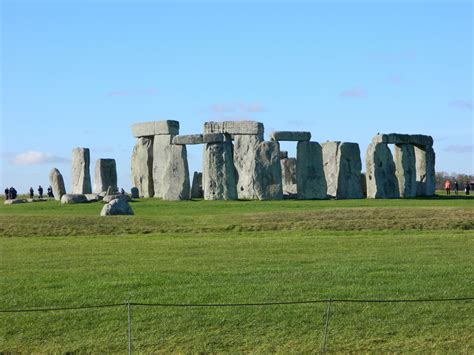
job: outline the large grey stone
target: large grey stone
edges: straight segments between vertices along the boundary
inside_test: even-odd
[[[104,205],[101,211],[100,216],[121,215],[133,215],[134,213],[131,207],[125,199],[117,198]]]
[[[255,169],[253,174],[255,182],[255,191],[259,200],[267,200],[282,199],[283,197],[282,178],[280,160],[280,156],[279,143],[273,141],[269,142],[265,141],[258,144],[255,156]]]
[[[204,196],[203,189],[203,185],[202,181],[203,175],[201,172],[194,172],[191,187],[191,197],[192,199],[196,199],[203,198]]]
[[[140,197],[139,193],[139,189],[136,187],[132,187],[131,190],[131,198],[138,198]]]
[[[91,194],[84,194],[88,202],[97,202],[102,200],[103,198],[102,196],[98,194],[93,193]]]
[[[202,184],[204,192],[204,200],[233,200],[237,199],[237,194],[232,153],[232,142],[223,142],[221,143],[207,144],[204,148],[204,161],[202,179]]]
[[[280,160],[282,176],[283,195],[289,197],[296,197],[297,193],[296,163],[297,164],[296,158],[285,158]]]
[[[132,201],[131,200],[131,198],[129,195],[125,194],[109,194],[105,196],[104,196],[101,202],[108,203],[115,199],[122,199],[128,202]]]
[[[204,127],[204,133],[223,133],[241,135],[263,135],[264,131],[263,123],[258,122],[254,121],[234,121],[214,122],[205,122]]]
[[[186,145],[203,144],[203,135],[201,134],[196,134],[192,135],[180,135],[174,136],[172,140],[172,144],[181,145]]]
[[[165,120],[161,121],[157,121],[138,123],[132,125],[132,132],[133,136],[137,138],[144,137],[149,137],[157,135],[175,135],[179,134],[179,122],[171,120]]]
[[[416,163],[414,147],[412,144],[396,144],[394,147],[394,153],[395,171],[398,182],[399,189],[400,193],[400,197],[404,197],[407,198],[416,196],[417,189],[416,182]]]
[[[395,166],[392,154],[387,144],[383,143],[370,143],[367,149],[366,158],[366,172],[367,194],[367,198],[396,198],[400,197],[400,193],[397,179],[395,173]]]
[[[435,152],[431,146],[421,147],[415,147],[416,167],[416,176],[417,192],[417,196],[434,196],[436,187],[435,174]]]
[[[132,185],[138,188],[140,197],[154,197],[153,164],[153,137],[143,137],[137,139],[133,151],[131,161],[131,175]]]
[[[306,141],[297,143],[297,166],[296,171],[298,195],[298,199],[323,199],[327,198],[327,186],[324,171],[321,145],[316,142],[309,142]]]
[[[238,199],[247,199],[252,200],[258,198],[255,188],[255,167],[257,147],[263,139],[261,135],[234,135],[233,156],[235,171],[235,176],[237,187]]]
[[[274,131],[269,134],[270,139],[273,141],[309,141],[311,138],[311,133],[306,131]]]
[[[372,138],[372,143],[377,144],[375,143],[396,144],[412,144],[420,146],[433,146],[433,137],[426,135],[413,135],[405,134],[391,133],[389,134],[378,134]]]
[[[74,148],[72,152],[72,160],[71,164],[72,168],[72,172],[71,176],[72,182],[72,190],[71,188],[73,194],[84,194],[92,192],[91,186],[90,169],[89,171],[90,161],[90,153],[88,148]]]
[[[360,150],[357,143],[342,142],[324,142],[322,146],[324,169],[327,185],[327,195],[331,197],[340,199],[363,198],[364,196],[361,186],[361,166]]]
[[[113,189],[117,189],[117,172],[115,159],[96,159],[95,169],[94,186],[93,193],[99,193],[107,190],[110,185]]]
[[[64,182],[62,175],[57,168],[53,168],[50,173],[49,176],[50,184],[52,188],[54,197],[56,201],[57,200],[60,201],[62,195],[66,194],[66,190]]]
[[[61,204],[69,204],[82,203],[86,203],[89,201],[88,200],[85,194],[63,194],[61,198]]]

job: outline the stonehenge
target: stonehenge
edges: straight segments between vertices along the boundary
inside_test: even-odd
[[[361,152],[357,143],[333,141],[320,144],[311,140],[311,133],[304,131],[275,131],[270,133],[268,142],[264,138],[264,126],[260,122],[246,121],[205,122],[202,133],[179,135],[180,122],[167,120],[151,122],[137,123],[132,126],[132,134],[136,139],[131,160],[131,177],[133,186],[141,197],[154,197],[166,200],[183,200],[193,198],[203,198],[207,200],[269,200],[286,198],[313,199],[396,198],[401,197],[430,196],[434,194],[434,176],[435,156],[432,137],[425,135],[391,134],[376,134],[366,150],[366,172],[362,172]],[[203,153],[202,173],[195,172],[190,183],[186,145],[202,145]],[[296,158],[289,157],[288,152],[280,150],[280,142],[296,142]],[[393,144],[393,154],[388,146]]]

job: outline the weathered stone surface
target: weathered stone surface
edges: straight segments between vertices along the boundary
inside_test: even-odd
[[[282,176],[283,195],[287,197],[297,197],[297,189],[296,166],[297,162],[296,158],[284,158],[280,160]]]
[[[132,187],[131,190],[131,198],[139,198],[139,189],[136,187]]]
[[[367,194],[367,198],[396,198],[400,197],[398,182],[395,173],[395,166],[392,154],[386,143],[371,143],[368,147],[366,155],[366,172]]]
[[[284,159],[288,158],[288,151],[280,151],[280,159]]]
[[[203,180],[203,174],[200,172],[194,172],[192,181],[191,190],[191,197],[192,199],[196,199],[203,198],[204,196],[202,178]]]
[[[83,203],[87,203],[88,201],[87,196],[86,198],[85,194],[63,194],[61,198],[61,204],[68,204]]]
[[[357,143],[342,142],[326,142],[322,144],[324,169],[327,185],[327,195],[331,197],[341,199],[364,198],[360,183],[361,177],[361,166],[360,150]]]
[[[264,129],[263,123],[258,122],[254,121],[225,121],[223,122],[205,122],[204,127],[204,133],[223,133],[241,135],[263,135]]]
[[[263,139],[260,135],[234,135],[233,158],[235,170],[235,177],[237,185],[237,193],[239,199],[250,199],[248,200],[259,199],[255,190],[255,170],[256,152],[258,146]]]
[[[180,135],[174,136],[172,140],[172,144],[181,145],[185,145],[189,144],[190,145],[199,144],[203,144],[203,135],[201,134],[195,134],[193,135]]]
[[[143,137],[137,139],[133,151],[131,161],[131,175],[132,185],[138,188],[140,197],[154,197],[153,166],[153,138],[147,138]]]
[[[53,193],[55,200],[61,201],[60,200],[62,195],[66,194],[66,190],[63,178],[61,174],[57,168],[53,168],[50,173],[49,175],[49,179],[51,187],[52,187]]]
[[[124,199],[120,198],[117,198],[104,205],[101,211],[100,216],[123,215],[133,215],[134,213],[131,207],[128,202]]]
[[[103,198],[102,196],[98,194],[93,193],[91,194],[84,194],[88,202],[97,202],[102,200]]]
[[[99,193],[107,190],[110,185],[113,189],[117,189],[117,175],[116,164],[115,159],[97,159],[95,166],[94,186],[93,193]]]
[[[73,194],[83,194],[92,192],[91,186],[90,169],[89,171],[90,161],[90,153],[88,148],[75,148],[72,152],[72,160],[71,164],[72,168],[72,172],[71,176],[72,182],[72,190],[71,188]]]
[[[102,202],[107,203],[108,203],[115,199],[120,199],[130,202],[131,200],[130,196],[126,194],[111,194],[109,195],[105,195],[107,196],[103,197]]]
[[[435,174],[435,152],[431,146],[423,147],[423,148],[415,146],[416,168],[416,176],[417,192],[417,196],[434,196],[436,187]]]
[[[306,131],[274,131],[269,134],[270,139],[273,141],[309,141],[311,138],[311,133]]]
[[[298,142],[297,147],[297,168],[296,173],[297,179],[298,199],[323,199],[327,198],[327,186],[324,171],[321,145],[316,142]]]
[[[216,143],[223,142],[227,140],[230,141],[230,139],[226,139],[226,135],[221,133],[206,133],[208,134],[203,134],[203,143]]]
[[[433,137],[426,135],[411,135],[405,134],[391,133],[389,134],[378,134],[372,138],[372,143],[377,144],[375,143],[396,144],[412,144],[420,146],[433,146]]]
[[[400,197],[404,197],[407,198],[416,196],[417,187],[416,184],[416,163],[414,147],[412,144],[396,144],[394,147],[394,152],[395,172],[398,182],[399,189],[400,193]]]
[[[8,199],[10,200],[5,200],[4,203],[6,205],[19,204],[28,202],[24,199]]]
[[[157,135],[175,135],[179,134],[179,122],[171,120],[164,120],[162,121],[154,121],[150,122],[138,123],[132,125],[132,132],[133,136],[137,138],[144,137],[149,137]]]
[[[266,142],[266,141],[258,144],[255,156],[256,157],[254,174],[255,180],[255,190],[259,200],[266,200],[283,199],[282,179],[280,160],[279,142]]]
[[[221,143],[207,144],[204,149],[204,162],[202,178],[202,184],[204,192],[204,200],[233,200],[237,199],[237,194],[232,153],[232,142],[223,142]]]

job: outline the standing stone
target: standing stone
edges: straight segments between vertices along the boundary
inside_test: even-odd
[[[131,198],[139,198],[139,189],[136,187],[132,187],[131,190]]]
[[[280,160],[280,154],[279,143],[274,141],[269,142],[261,142],[258,144],[255,156],[255,168],[254,173],[255,189],[258,199],[263,200],[283,199],[282,178]]]
[[[236,185],[232,155],[232,143],[229,141],[224,143],[207,144],[204,148],[204,167],[202,177],[202,184],[204,192],[204,200],[233,200],[237,199]]]
[[[116,164],[115,159],[97,159],[95,167],[94,188],[94,193],[100,193],[107,190],[110,185],[114,190],[118,190],[117,185],[117,175]]]
[[[340,142],[325,142],[321,144],[322,148],[323,160],[324,171],[327,185],[327,195],[331,197],[335,198],[337,194],[338,183],[339,169],[338,159]]]
[[[256,153],[258,145],[263,141],[263,135],[239,135],[234,135],[233,158],[235,170],[235,177],[237,185],[237,193],[239,199],[258,199],[255,184],[255,173]]]
[[[138,188],[140,197],[154,197],[153,166],[153,137],[142,137],[137,139],[133,151],[131,161],[131,173],[132,185]]]
[[[436,187],[435,176],[435,153],[432,146],[414,146],[416,161],[416,176],[417,192],[417,196],[434,196]]]
[[[90,153],[88,148],[75,148],[72,152],[72,176],[71,174],[72,182],[72,194],[87,194],[92,192],[91,185],[91,181],[89,168],[90,164]]]
[[[282,176],[283,195],[287,197],[296,197],[297,193],[297,185],[296,168],[297,162],[296,158],[284,158],[280,160]]]
[[[162,182],[161,180],[159,191],[161,191],[161,198],[164,200],[187,200],[190,196],[190,186],[188,165],[187,156],[187,150],[185,145],[172,145],[169,149],[169,159],[163,167]]]
[[[302,141],[297,143],[297,158],[296,173],[297,181],[298,199],[323,199],[327,198],[327,186],[324,171],[321,145],[319,143],[315,142]]]
[[[61,174],[57,168],[53,168],[50,173],[49,178],[55,200],[61,200],[61,196],[67,193],[66,192],[64,181],[63,178]]]
[[[416,163],[414,147],[412,144],[396,144],[394,149],[394,153],[395,171],[398,182],[400,197],[404,197],[407,198],[416,196],[417,189],[416,180]]]
[[[203,174],[200,172],[194,172],[191,187],[191,197],[192,199],[196,199],[203,198],[204,195],[202,182]]]
[[[387,144],[383,143],[371,143],[368,147],[366,155],[366,172],[367,194],[367,198],[396,198],[400,197],[400,193],[398,185],[398,181],[395,174],[395,166],[392,154]]]

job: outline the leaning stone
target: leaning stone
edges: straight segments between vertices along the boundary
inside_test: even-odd
[[[122,199],[128,202],[132,201],[131,200],[130,196],[126,194],[112,194],[110,195],[106,195],[102,200],[102,202],[106,203],[110,202],[115,199]]]
[[[255,158],[256,158],[254,175],[255,183],[255,190],[259,200],[277,200],[283,198],[282,178],[280,161],[279,144],[278,142],[261,142],[257,147]]]
[[[270,140],[275,141],[309,141],[311,138],[311,134],[310,132],[302,131],[274,131],[269,134]]]
[[[431,146],[419,147],[415,146],[416,168],[416,176],[417,192],[417,196],[434,196],[436,187],[435,174],[435,152]]]
[[[221,143],[207,144],[204,149],[204,159],[202,179],[202,185],[205,200],[233,200],[237,199],[237,195],[232,153],[232,142],[223,142]]]
[[[142,197],[154,197],[153,164],[153,137],[143,137],[137,139],[133,151],[131,161],[131,173],[132,185],[139,189],[139,195]]]
[[[88,202],[97,202],[102,200],[104,198],[98,194],[93,193],[91,194],[86,194],[84,195],[86,198]]]
[[[88,148],[75,148],[72,152],[72,160],[71,164],[72,168],[72,173],[71,177],[72,181],[72,194],[83,194],[92,192],[91,185],[91,181],[89,168],[90,162],[90,153]]]
[[[204,197],[202,180],[203,174],[200,172],[194,172],[192,181],[191,190],[191,196],[189,196],[193,199],[197,199],[202,198]]]
[[[131,198],[139,198],[139,189],[136,187],[132,187],[131,190]]]
[[[297,166],[296,171],[298,195],[298,199],[327,199],[327,186],[323,166],[322,149],[320,144],[316,142],[311,142],[303,141],[297,143]]]
[[[394,153],[395,171],[398,182],[399,189],[400,193],[400,197],[408,198],[416,196],[417,189],[416,180],[416,162],[415,155],[414,146],[410,144],[396,144],[394,149]]]
[[[296,197],[297,193],[297,189],[296,166],[297,162],[296,158],[285,158],[280,160],[282,176],[283,195],[289,197]]]
[[[411,135],[405,134],[391,133],[389,134],[378,134],[372,138],[372,143],[377,144],[375,143],[396,144],[412,144],[420,146],[433,146],[433,137],[426,135]]]
[[[205,122],[204,127],[204,133],[223,133],[241,135],[263,135],[264,131],[263,123],[258,122],[254,121],[225,121],[223,122]]]
[[[132,132],[133,136],[137,138],[144,137],[149,137],[157,135],[175,135],[179,134],[179,122],[171,120],[164,120],[162,121],[154,121],[150,122],[138,123],[132,125]]]
[[[93,188],[94,193],[99,193],[105,191],[110,185],[113,189],[117,190],[117,175],[116,164],[115,159],[97,159],[95,167],[94,190]]]
[[[50,173],[49,178],[50,184],[52,188],[54,197],[56,201],[57,200],[60,201],[62,195],[66,194],[66,190],[63,178],[61,174],[57,168],[53,168]]]
[[[396,198],[400,197],[400,193],[397,179],[395,173],[395,166],[392,154],[387,144],[381,143],[370,143],[367,149],[366,158],[366,172],[367,194],[367,198]]]
[[[259,199],[255,190],[255,172],[256,152],[258,146],[263,139],[260,135],[234,135],[233,156],[235,171],[235,176],[237,187],[238,199],[250,199],[248,200]]]
[[[202,144],[203,142],[203,135],[199,134],[194,134],[196,135],[180,135],[174,136],[172,140],[172,144],[181,145],[187,145]]]
[[[61,197],[61,204],[67,204],[84,203],[88,202],[87,197],[84,195],[86,194],[66,194]]]
[[[101,211],[100,216],[121,215],[133,215],[134,213],[131,207],[125,199],[119,198],[117,198],[104,205]]]
[[[6,205],[19,204],[28,202],[24,199],[8,199],[10,200],[5,200],[4,203]]]

